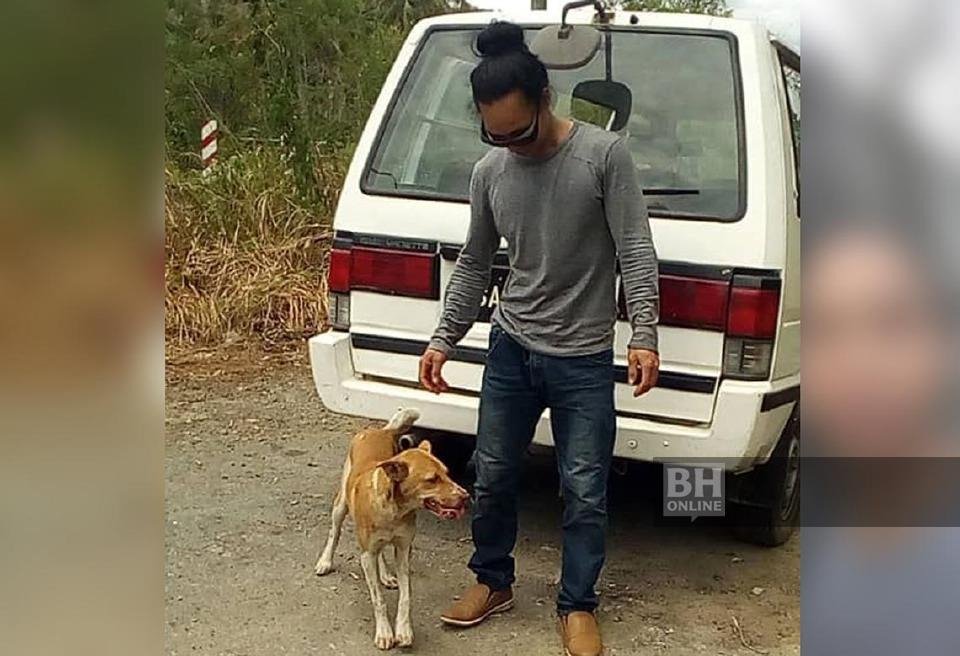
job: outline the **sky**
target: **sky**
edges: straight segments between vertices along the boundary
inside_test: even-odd
[[[734,12],[734,17],[753,18],[758,19],[785,42],[798,49],[800,48],[800,0],[728,0],[727,4]],[[505,8],[516,5],[524,0],[470,0],[471,4],[479,8]],[[561,6],[570,0],[547,0],[551,8],[555,5]]]
[[[778,35],[787,43],[799,49],[801,37],[800,20],[800,0],[728,0],[728,6],[734,10],[735,17],[752,18],[757,19],[764,23],[770,31]]]

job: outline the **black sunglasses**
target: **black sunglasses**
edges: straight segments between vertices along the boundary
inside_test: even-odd
[[[540,107],[538,103],[532,122],[527,127],[505,135],[493,134],[488,132],[481,119],[480,136],[482,142],[495,147],[519,146],[533,143],[538,138],[539,130],[539,111]]]

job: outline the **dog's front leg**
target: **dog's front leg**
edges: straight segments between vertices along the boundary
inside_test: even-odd
[[[399,598],[396,622],[396,634],[397,644],[402,647],[408,647],[413,644],[414,638],[410,615],[410,556],[412,543],[408,540],[395,545],[397,575],[399,591]]]
[[[361,564],[368,586],[374,611],[376,624],[375,645],[382,650],[391,649],[395,643],[393,631],[388,618],[386,604],[383,596],[381,584],[379,579],[378,562],[379,548],[375,551],[364,551],[361,555]]]

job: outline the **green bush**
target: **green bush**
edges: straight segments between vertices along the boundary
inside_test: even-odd
[[[199,167],[199,129],[208,119],[217,118],[221,131],[219,147],[222,156],[236,155],[257,144],[269,144],[287,153],[299,192],[306,200],[316,200],[328,191],[317,188],[316,169],[322,157],[352,149],[411,22],[426,14],[443,12],[444,2],[325,0],[169,0],[166,24],[166,140],[169,165],[184,168]]]

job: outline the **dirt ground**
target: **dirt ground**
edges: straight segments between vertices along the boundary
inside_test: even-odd
[[[338,552],[336,572],[319,579],[312,570],[328,526],[328,513],[348,438],[367,421],[328,412],[317,398],[304,357],[209,353],[174,359],[168,366],[166,433],[166,652],[171,655],[272,656],[279,654],[374,654],[372,613],[349,520]],[[600,619],[609,655],[646,654],[799,654],[799,538],[775,550],[740,544],[718,526],[664,525],[657,521],[646,468],[635,468],[611,480],[609,555],[601,583]],[[449,630],[440,624],[437,613],[471,580],[465,565],[471,551],[468,520],[445,523],[425,514],[419,518],[413,561],[413,621],[416,641],[409,653],[436,655],[460,654],[533,655],[561,653],[554,625],[553,604],[560,538],[556,475],[549,453],[532,456],[521,501],[521,536],[516,552],[518,572],[516,609],[471,630]],[[397,595],[391,590],[387,600],[394,609]]]

